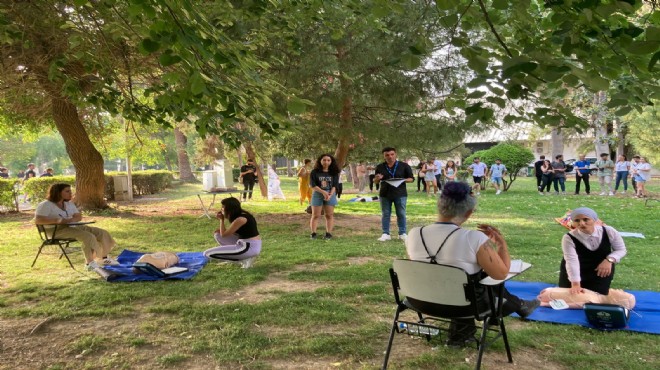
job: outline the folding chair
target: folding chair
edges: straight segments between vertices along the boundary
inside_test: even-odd
[[[393,262],[393,267],[389,270],[397,307],[390,333],[382,369],[386,370],[395,333],[401,332],[400,327],[406,327],[407,334],[425,336],[429,341],[432,335],[448,330],[447,326],[440,327],[439,323],[449,324],[452,319],[474,319],[481,322],[482,331],[477,346],[479,351],[475,369],[479,370],[484,350],[499,338],[503,339],[509,363],[513,362],[502,315],[502,299],[495,299],[493,288],[498,288],[498,296],[502,296],[504,284],[500,282],[493,286],[481,286],[475,277],[469,275],[464,270],[456,267],[419,261],[398,259]],[[409,309],[417,313],[419,320],[415,322],[402,321],[399,317],[402,312]],[[479,304],[479,298],[485,289],[488,305]],[[488,336],[489,332],[497,334]]]
[[[34,266],[39,256],[42,252],[45,247],[51,245],[55,245],[59,247],[61,253],[58,259],[60,259],[64,256],[67,260],[72,269],[76,270],[75,269],[67,253],[72,251],[69,245],[77,239],[67,238],[57,238],[56,235],[58,225],[52,225],[55,227],[51,230],[47,230],[44,225],[36,225],[40,236],[42,240],[42,244],[39,248],[31,267]]]

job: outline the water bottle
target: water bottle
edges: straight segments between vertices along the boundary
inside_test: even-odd
[[[399,322],[398,328],[399,326],[399,332],[403,333],[407,332],[407,324],[402,322]]]

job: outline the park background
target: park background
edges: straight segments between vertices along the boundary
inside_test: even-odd
[[[657,168],[660,139],[658,62],[660,58],[660,13],[657,0],[595,1],[553,0],[307,1],[38,0],[0,3],[0,167],[9,167],[10,180],[0,180],[0,323],[2,368],[377,368],[393,306],[386,272],[392,259],[405,256],[400,242],[376,243],[379,232],[378,204],[339,203],[336,241],[309,243],[306,214],[296,200],[295,178],[288,176],[300,160],[331,152],[351,173],[359,161],[378,163],[382,146],[395,146],[403,159],[454,158],[463,164],[470,156],[499,143],[522,150],[511,175],[523,174],[538,155],[577,154],[644,155]],[[210,265],[193,281],[146,284],[111,284],[70,268],[55,256],[42,256],[33,269],[29,267],[39,242],[30,211],[43,196],[40,179],[21,184],[15,175],[33,161],[41,172],[49,166],[75,186],[77,205],[118,239],[120,247],[140,251],[186,251],[207,249],[214,223],[199,216],[200,179],[195,170],[212,168],[216,160],[227,160],[236,170],[250,156],[262,166],[278,163],[287,201],[268,202],[259,198],[246,206],[257,215],[267,244],[254,269],[242,270],[230,265]],[[648,200],[631,199],[630,192],[612,197],[538,196],[533,178],[509,178],[511,188],[499,197],[486,190],[471,225],[485,221],[501,227],[512,246],[513,255],[535,264],[521,280],[555,282],[563,229],[551,220],[579,205],[592,206],[606,222],[619,230],[644,233],[647,239],[626,239],[630,252],[616,273],[615,287],[658,291],[657,178],[650,181]],[[516,363],[519,368],[658,368],[656,337],[630,333],[611,333],[508,319]],[[394,368],[472,367],[474,351],[445,349],[439,340],[429,344],[405,337],[391,359]],[[409,200],[410,228],[435,220],[435,199],[414,192]],[[116,170],[134,175],[135,200],[115,203],[110,186]],[[486,352],[486,368],[507,366],[498,347]]]

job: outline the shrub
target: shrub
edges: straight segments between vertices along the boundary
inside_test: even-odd
[[[530,162],[534,160],[534,155],[531,150],[519,144],[508,143],[501,143],[487,150],[478,151],[474,153],[465,160],[465,163],[472,163],[472,160],[476,157],[480,157],[481,161],[489,166],[495,163],[496,158],[501,159],[503,164],[506,166],[510,181],[504,183],[504,191],[508,190],[517,177],[520,170],[527,167]]]
[[[75,190],[75,176],[54,176],[52,177],[44,177],[34,178],[27,180],[23,183],[23,189],[26,194],[34,201],[40,202],[46,198],[48,189],[52,184],[59,183],[66,183],[71,185]]]
[[[0,179],[0,208],[8,210],[17,212],[18,210],[17,200],[18,192],[18,186],[19,180],[15,179]]]
[[[148,170],[146,171],[136,171],[132,172],[133,195],[138,195],[155,194],[160,192],[171,185],[173,178],[172,172],[163,170]],[[113,176],[122,175],[126,175],[126,172],[112,172],[105,175],[105,181],[106,185],[105,190],[105,195],[108,200],[114,200],[114,193],[115,193]]]

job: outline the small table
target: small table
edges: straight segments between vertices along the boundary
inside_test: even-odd
[[[77,226],[91,224],[95,223],[97,221],[80,221],[78,222],[74,222],[66,224],[66,225],[71,226]]]
[[[237,190],[226,190],[224,191],[206,191],[203,193],[198,193],[197,196],[200,202],[203,212],[204,213],[197,218],[200,218],[205,216],[209,219],[213,219],[212,218],[209,213],[209,211],[213,206],[215,204],[216,196],[219,194],[229,194],[231,198],[233,193],[237,193],[241,191]],[[201,197],[201,194],[208,194],[213,195],[212,201],[211,202],[208,206],[208,207],[204,205],[204,203]]]
[[[497,296],[502,298],[504,289],[504,282],[509,280],[525,271],[531,267],[531,264],[520,260],[511,260],[510,270],[505,279],[499,280],[488,277],[480,280],[480,284],[487,287],[487,293],[491,298],[494,293],[492,288],[496,287],[498,292]],[[488,299],[491,303],[491,312],[497,313],[497,315],[490,318],[491,324],[500,323],[498,322],[503,318],[499,317],[502,313],[503,299],[497,299],[497,308],[493,304],[493,299]]]

